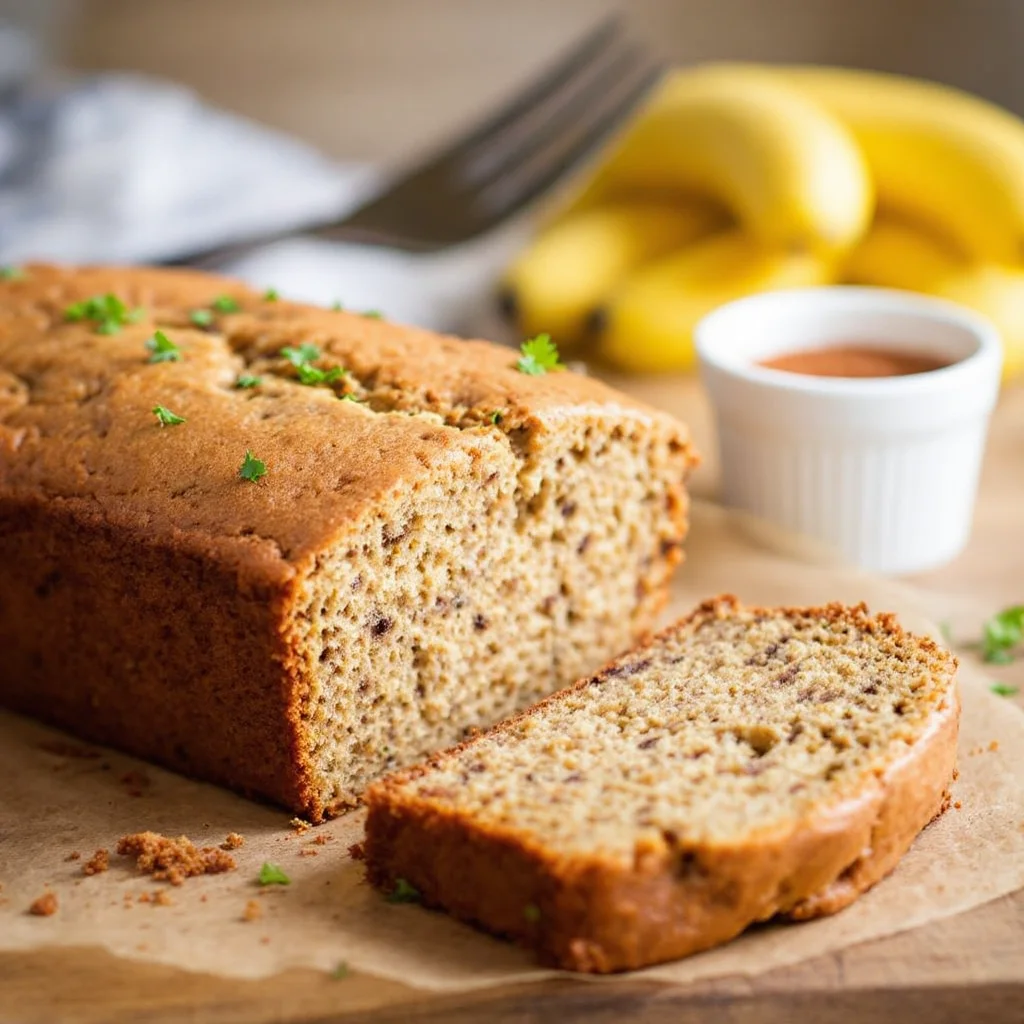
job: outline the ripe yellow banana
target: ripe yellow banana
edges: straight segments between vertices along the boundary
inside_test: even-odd
[[[890,219],[879,218],[860,245],[848,257],[842,272],[847,282],[923,292],[957,302],[986,316],[1000,332],[1004,348],[1003,380],[1010,380],[1024,373],[1024,269],[993,264],[972,264],[946,243],[911,225]]]
[[[693,329],[700,319],[719,305],[748,294],[781,288],[825,284],[834,279],[832,262],[807,252],[795,253],[765,246],[739,230],[731,230],[688,248],[638,272],[624,283],[606,310],[607,319],[597,344],[600,354],[617,367],[632,371],[688,370],[694,363]]]
[[[503,304],[525,336],[547,331],[565,352],[585,338],[587,319],[628,274],[641,265],[698,240],[724,227],[727,221],[724,210],[709,203],[692,200],[665,201],[641,200],[599,206],[564,217],[547,228],[508,268],[501,283]]]
[[[866,235],[843,262],[841,272],[843,281],[847,283],[925,292],[938,281],[952,274],[962,273],[970,266],[966,258],[947,242],[915,225],[890,217],[879,215]]]
[[[794,87],[848,125],[863,152],[873,178],[880,208],[938,227],[975,260],[1005,263],[1024,262],[1024,123],[1012,114],[976,97],[933,83],[878,73],[837,68],[787,67],[775,71],[779,80]]]
[[[862,155],[848,130],[835,118],[777,77],[749,69],[739,71],[711,67],[677,74],[655,98],[582,190],[575,207],[586,206],[609,196],[677,193],[705,195],[721,202],[751,234],[765,244],[788,249],[840,250],[854,244],[866,228],[873,208],[873,190]]]

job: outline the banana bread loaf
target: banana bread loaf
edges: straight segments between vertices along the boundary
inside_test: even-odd
[[[798,919],[836,912],[893,869],[920,830],[943,809],[954,769],[959,709],[954,658],[931,641],[905,633],[890,615],[871,617],[864,608],[746,609],[727,596],[707,603],[648,644],[461,746],[370,786],[364,852],[370,881],[388,890],[416,891],[425,903],[537,949],[546,962],[575,971],[611,972],[678,958],[726,941],[751,924],[778,915]]]
[[[189,774],[272,799],[315,821],[352,803],[373,777],[459,740],[469,727],[491,723],[599,665],[648,630],[664,601],[685,531],[685,476],[695,459],[684,426],[595,382],[569,372],[523,373],[510,349],[387,324],[373,317],[288,303],[197,272],[31,267],[0,281],[0,704]]]

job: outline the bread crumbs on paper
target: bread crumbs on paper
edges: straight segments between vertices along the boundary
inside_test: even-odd
[[[298,857],[313,857],[318,856],[318,851],[309,847],[298,850]]]
[[[28,912],[33,915],[47,917],[54,915],[57,911],[59,906],[57,896],[51,892],[47,892],[38,897],[30,904]]]
[[[219,847],[223,850],[232,851],[242,847],[245,841],[244,836],[235,832],[231,832],[226,837],[224,841]]]
[[[334,838],[333,836],[325,833],[320,833],[311,840],[311,844],[319,846],[325,845]]]
[[[173,839],[151,831],[122,836],[115,849],[120,856],[135,856],[138,871],[152,876],[155,880],[168,882],[175,886],[180,885],[188,878],[203,875],[224,873],[235,869],[237,865],[229,853],[215,847],[196,847],[188,837],[183,836]]]
[[[261,918],[263,913],[263,909],[256,899],[251,899],[246,902],[242,915],[242,920],[246,922],[253,922]]]
[[[65,861],[71,862],[80,860],[81,856],[80,852],[76,851],[72,851],[66,856]]]
[[[82,874],[89,876],[105,872],[109,869],[109,850],[100,848],[96,850],[92,857],[82,865]]]
[[[991,740],[988,746],[988,752],[995,752],[999,750],[999,744],[998,740]]]
[[[294,817],[289,823],[296,833],[301,835],[307,831],[312,827],[310,823],[300,818]]]

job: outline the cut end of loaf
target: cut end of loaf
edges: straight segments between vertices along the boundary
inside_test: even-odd
[[[514,350],[264,296],[234,281],[191,271],[32,265],[0,284],[0,456],[0,640],[0,703],[189,774],[273,799],[314,821],[353,804],[370,779],[457,741],[590,670],[648,630],[664,602],[686,529],[684,479],[696,460],[684,425],[579,373],[521,374]],[[259,480],[239,475],[246,452],[265,465]],[[153,359],[157,330],[165,335],[174,357]],[[175,423],[154,418],[155,407],[172,412]]]
[[[671,570],[680,560],[685,520],[682,451],[643,421],[595,411],[566,420],[558,431],[533,437],[483,437],[473,458],[435,466],[429,478],[408,489],[358,529],[345,544],[320,556],[306,581],[300,620],[303,673],[314,680],[303,708],[306,755],[314,795],[309,810],[316,817],[352,806],[372,779],[460,741],[472,729],[486,727],[579,677],[649,630],[664,603]]]
[[[608,667],[459,748],[370,788],[366,854],[370,879],[384,888],[405,877],[432,904],[537,948],[546,960],[574,970],[619,970],[681,956],[728,939],[753,922],[786,913],[797,917],[837,910],[888,871],[941,806],[954,769],[957,710],[954,658],[931,641],[906,634],[892,616],[872,616],[864,608],[744,609],[734,598],[719,598]],[[539,907],[538,922],[524,921],[524,906]]]

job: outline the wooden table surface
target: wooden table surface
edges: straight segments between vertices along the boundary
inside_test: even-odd
[[[560,981],[453,997],[433,997],[400,984],[353,974],[342,985],[320,972],[296,969],[259,982],[243,982],[120,960],[98,950],[38,951],[0,957],[0,1019],[39,1022],[198,1021],[213,1024],[328,1021],[391,1022],[534,1021],[567,1024],[575,1020],[779,1024],[788,1021],[902,1023],[917,1017],[931,1024],[1024,1022],[1024,891],[958,916],[751,979],[728,977],[681,987],[622,980],[600,985]],[[558,5],[530,1],[514,12],[522,22],[535,10],[551,30],[542,41],[518,51],[498,33],[476,34],[466,19],[480,7],[441,2],[404,8],[417,30],[382,14],[391,61],[374,58],[370,4],[348,4],[338,32],[306,34],[301,45],[285,31],[302,34],[281,0],[259,0],[246,6],[246,17],[224,0],[158,0],[141,4],[115,0],[87,2],[89,16],[69,49],[84,67],[129,66],[202,83],[203,91],[224,101],[236,94],[249,113],[299,131],[339,155],[397,158],[468,118],[572,34],[572,16],[605,5],[584,0]],[[994,418],[972,542],[953,564],[910,581],[936,619],[948,619],[966,637],[995,609],[1024,599],[1024,385],[1006,391]],[[692,379],[659,379],[625,386],[688,419],[704,452],[713,451],[706,402]],[[404,73],[420,58],[433,52],[436,70],[410,98]],[[698,492],[711,493],[716,483],[713,456],[695,481]],[[673,4],[645,0],[640,9],[667,22]],[[1024,686],[1024,663],[998,670],[998,679]],[[254,35],[259,28],[290,43],[263,48]],[[444,30],[443,12],[458,7],[463,15]],[[257,59],[230,64],[231,46]],[[456,32],[453,59],[439,59]],[[371,9],[396,13],[395,1]],[[315,77],[316,89],[300,92]]]

